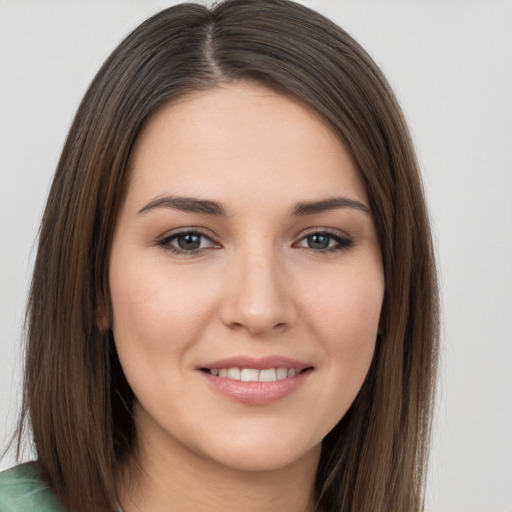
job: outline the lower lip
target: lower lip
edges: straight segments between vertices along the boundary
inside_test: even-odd
[[[289,395],[302,386],[312,370],[308,369],[295,376],[271,382],[248,382],[220,377],[201,371],[203,375],[214,389],[227,397],[238,402],[250,405],[267,405],[278,401]]]

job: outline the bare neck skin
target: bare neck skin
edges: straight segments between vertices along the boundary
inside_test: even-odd
[[[320,455],[320,446],[315,447],[294,463],[274,470],[260,471],[237,470],[217,463],[193,452],[168,437],[148,417],[140,417],[139,432],[144,432],[137,443],[136,454],[129,459],[122,471],[120,482],[120,498],[123,512],[214,512],[218,511],[227,512],[243,510],[247,512],[313,512],[315,508],[314,484]]]

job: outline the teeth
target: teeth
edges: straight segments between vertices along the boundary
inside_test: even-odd
[[[271,368],[259,370],[251,368],[223,368],[221,369],[210,369],[209,371],[211,375],[217,376],[234,380],[240,380],[246,382],[273,382],[275,381],[293,377],[299,374],[299,370],[293,368],[289,369],[285,368]]]
[[[272,382],[277,380],[277,374],[276,369],[271,368],[273,369],[264,369],[260,371],[259,377],[259,381],[262,382]]]
[[[240,380],[241,374],[241,372],[239,368],[231,368],[227,369],[227,378],[234,380]]]
[[[288,370],[285,368],[278,368],[276,372],[277,378],[279,380],[285,379],[287,378]]]
[[[256,381],[260,380],[259,379],[259,371],[256,369],[248,369],[246,368],[241,370],[240,375],[240,380],[247,382]]]

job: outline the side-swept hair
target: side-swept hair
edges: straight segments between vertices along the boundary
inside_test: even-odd
[[[18,432],[18,443],[25,424],[31,428],[41,474],[67,508],[82,511],[116,510],[116,470],[132,448],[135,430],[131,413],[133,395],[117,358],[111,332],[102,332],[97,325],[98,299],[111,316],[108,268],[109,252],[118,209],[127,181],[127,162],[140,129],[160,107],[185,94],[239,81],[261,84],[310,106],[328,122],[350,153],[366,187],[381,246],[385,278],[385,292],[380,331],[372,365],[359,395],[341,422],[324,438],[317,478],[318,509],[327,512],[416,512],[422,509],[438,347],[438,306],[435,268],[429,223],[413,146],[399,106],[385,78],[367,53],[343,30],[314,11],[287,0],[229,0],[208,8],[194,4],[181,4],[159,12],[136,28],[107,59],[86,93],[69,132],[52,185],[42,221],[27,314],[27,347],[23,407]]]

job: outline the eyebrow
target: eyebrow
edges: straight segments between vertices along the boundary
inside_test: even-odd
[[[344,197],[335,197],[319,201],[305,202],[298,203],[291,212],[291,216],[303,216],[315,214],[342,208],[351,208],[370,214],[370,208],[360,201]]]
[[[168,196],[162,196],[151,201],[138,212],[139,214],[158,208],[164,208],[178,210],[188,212],[217,216],[228,216],[226,209],[219,202],[188,197]]]
[[[221,204],[215,201],[194,198],[190,197],[172,196],[161,196],[151,201],[137,212],[140,214],[159,208],[178,210],[186,212],[197,213],[209,215],[227,217],[228,215],[227,209]],[[303,202],[298,203],[290,212],[290,216],[294,217],[301,216],[305,216],[343,208],[349,208],[361,211],[365,213],[370,213],[370,209],[363,203],[357,200],[344,197],[335,197],[319,201]]]

